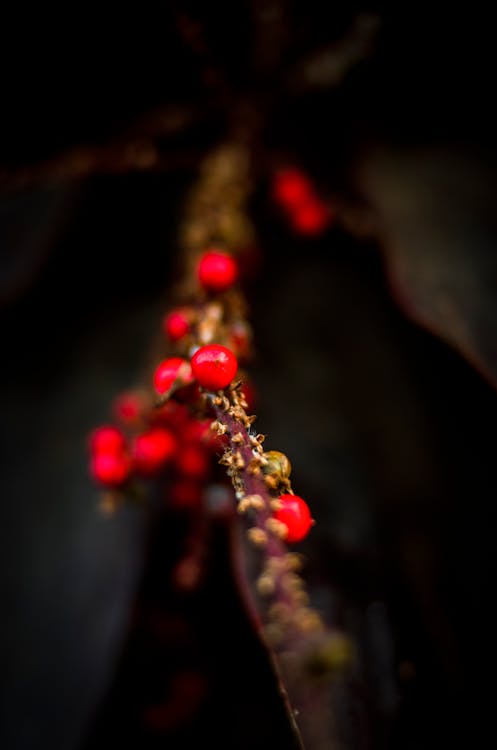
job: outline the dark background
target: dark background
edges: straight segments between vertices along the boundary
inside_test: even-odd
[[[292,742],[264,653],[251,630],[232,576],[224,522],[212,520],[206,581],[193,596],[177,596],[168,583],[184,530],[176,518],[165,526],[148,523],[142,510],[127,507],[112,522],[97,515],[95,491],[86,475],[85,438],[92,426],[106,420],[112,396],[147,376],[149,352],[174,281],[182,203],[203,153],[226,136],[237,96],[251,97],[262,114],[255,161],[256,181],[252,209],[265,262],[249,293],[257,347],[254,376],[260,395],[258,424],[272,446],[288,453],[294,466],[294,487],[309,498],[319,522],[305,548],[309,585],[317,606],[358,642],[359,667],[344,695],[339,730],[350,747],[423,748],[475,743],[492,724],[493,593],[495,589],[494,523],[495,327],[495,143],[493,26],[476,8],[437,14],[420,8],[371,8],[381,24],[369,53],[334,86],[318,89],[298,84],[299,63],[346,36],[359,8],[323,9],[321,2],[264,4],[266,27],[250,3],[210,6],[169,3],[102,11],[75,4],[64,14],[58,9],[3,11],[0,144],[1,462],[1,746],[7,748],[93,748],[122,745],[192,747],[202,738],[220,747],[291,747]],[[310,242],[292,236],[269,199],[269,170],[283,158],[304,165],[324,193],[369,209],[379,230],[365,238],[340,225]],[[103,161],[84,179],[61,178],[53,166],[69,148],[82,144],[94,150],[135,136],[148,139],[154,110],[183,112],[184,124],[152,136],[162,158],[160,169],[120,168],[119,156]],[[159,733],[143,723],[145,706],[177,692],[190,709]],[[286,29],[286,41],[276,61],[268,54],[267,29]],[[158,633],[140,624],[142,607],[161,610],[165,618]],[[181,31],[184,18],[194,19],[202,31],[200,45]],[[451,304],[449,316],[440,312],[441,289]]]

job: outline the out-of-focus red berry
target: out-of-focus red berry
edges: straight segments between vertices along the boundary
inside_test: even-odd
[[[90,435],[89,440],[89,445],[90,449],[93,454],[117,454],[125,450],[126,446],[126,439],[123,433],[117,428],[111,425],[104,425],[96,428]]]
[[[313,192],[312,184],[308,177],[299,169],[289,167],[278,171],[274,176],[272,190],[274,200],[280,205],[286,209],[293,209],[294,207],[307,201]]]
[[[329,225],[330,221],[330,214],[326,205],[316,198],[296,206],[290,213],[290,222],[293,229],[296,233],[306,236],[317,236],[323,233]]]
[[[176,357],[165,359],[160,363],[156,369],[154,375],[154,386],[156,391],[160,394],[166,393],[176,381],[183,385],[187,385],[193,382],[193,377],[190,364],[186,360]]]
[[[188,407],[184,404],[176,402],[178,401],[169,400],[163,405],[152,410],[150,415],[150,419],[153,424],[158,424],[169,427],[175,432],[182,430],[184,426],[188,423],[190,418]]]
[[[128,479],[131,473],[132,468],[132,464],[128,455],[123,451],[115,453],[98,453],[92,456],[90,463],[90,474],[95,481],[105,487],[112,488],[116,488],[122,486]]]
[[[190,329],[190,324],[188,316],[184,310],[179,309],[172,311],[166,315],[163,321],[163,328],[166,335],[170,341],[177,342],[186,336]]]
[[[176,453],[177,447],[177,442],[175,436],[171,431],[161,427],[154,427],[149,430],[135,437],[131,449],[134,468],[137,473],[143,476],[152,476],[161,471],[172,460]]]
[[[309,508],[306,502],[300,496],[289,494],[283,494],[278,498],[283,507],[274,512],[274,517],[286,526],[287,530],[287,541],[291,543],[298,542],[306,537],[313,523]]]
[[[118,395],[114,400],[113,405],[113,413],[120,422],[127,425],[131,425],[137,422],[147,408],[146,399],[145,394],[135,391],[129,391]]]
[[[196,442],[207,445],[208,442],[211,436],[211,432],[210,428],[211,420],[207,419],[190,418],[183,426],[181,433],[181,440],[186,443],[196,443]]]
[[[208,446],[212,453],[216,456],[221,456],[229,446],[229,440],[228,435],[218,435],[214,432],[211,431],[211,436],[209,441]]]
[[[184,444],[179,450],[175,465],[177,472],[185,476],[194,479],[204,479],[209,472],[210,464],[206,449],[200,444],[196,443]]]

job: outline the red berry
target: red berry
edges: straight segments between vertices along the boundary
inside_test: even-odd
[[[193,356],[191,361],[192,371],[200,386],[208,390],[218,390],[227,387],[233,379],[237,371],[238,367],[237,359],[231,350],[221,345],[215,344],[200,347]]]
[[[194,418],[189,420],[185,423],[181,432],[181,438],[184,443],[201,443],[207,445],[212,434],[210,427],[212,420],[206,419],[200,419]]]
[[[274,518],[284,524],[287,528],[288,532],[286,538],[289,543],[298,542],[306,537],[313,523],[308,505],[302,498],[296,495],[288,494],[282,494],[279,499],[283,506],[274,513]]]
[[[197,270],[198,278],[202,287],[208,291],[215,292],[222,292],[228,289],[236,282],[238,275],[238,267],[236,262],[231,255],[214,249],[205,252],[200,259]]]
[[[190,384],[193,380],[190,364],[184,359],[175,357],[167,359],[160,363],[154,374],[154,384],[156,391],[160,394],[166,393],[173,385],[177,381],[181,384],[186,385]]]
[[[305,174],[296,168],[287,168],[281,170],[275,175],[273,185],[273,194],[275,201],[287,209],[290,209],[308,200],[313,191],[311,182]]]
[[[189,332],[190,326],[189,320],[184,310],[173,310],[167,315],[165,317],[163,321],[163,329],[170,341],[176,342],[182,339]]]
[[[224,454],[225,450],[229,447],[229,439],[227,435],[216,435],[215,433],[211,433],[211,437],[209,441],[208,446],[214,455],[218,457]]]
[[[94,480],[106,487],[116,488],[124,484],[129,477],[131,472],[132,466],[129,456],[123,452],[116,453],[98,453],[92,457],[90,464],[90,473]]]
[[[139,435],[134,439],[132,446],[132,456],[136,471],[143,476],[152,476],[162,469],[173,457],[176,453],[177,445],[175,437],[170,431],[160,427],[155,427],[146,432]]]
[[[179,451],[176,463],[176,468],[178,472],[186,477],[194,479],[203,479],[208,474],[209,468],[209,460],[205,448],[200,445],[195,443],[191,443],[183,446]]]
[[[218,436],[215,432],[211,430],[211,426],[214,416],[210,419],[193,419],[185,425],[181,432],[181,440],[186,444],[197,443],[211,453],[218,456],[224,453],[229,444],[229,439],[227,435]]]
[[[330,222],[330,215],[325,204],[315,197],[293,208],[290,215],[290,219],[292,227],[298,234],[309,236],[316,236],[321,234],[326,229]]]
[[[113,406],[113,413],[123,424],[132,424],[138,421],[147,407],[146,398],[144,394],[139,392],[130,391],[118,395],[114,401]]]
[[[90,450],[94,455],[107,454],[117,454],[123,452],[126,446],[126,440],[124,434],[117,428],[111,425],[105,425],[97,428],[91,433],[89,440]]]
[[[184,426],[189,420],[189,412],[186,405],[169,400],[162,406],[151,411],[150,416],[150,421],[154,424],[170,427],[174,433],[182,430]]]

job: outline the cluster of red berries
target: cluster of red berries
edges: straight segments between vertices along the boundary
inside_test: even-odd
[[[196,275],[199,286],[206,293],[211,296],[225,292],[232,288],[239,278],[239,268],[237,262],[228,252],[215,248],[210,248],[201,255],[196,265]],[[174,309],[165,316],[162,323],[163,329],[167,339],[173,344],[183,347],[195,344],[195,331],[198,321],[198,310],[192,307],[183,306]],[[226,333],[227,342],[230,349],[239,360],[245,360],[249,358],[250,350],[250,328],[243,320],[235,320],[230,323],[229,329]]]
[[[113,426],[105,425],[94,430],[90,437],[89,446],[91,455],[90,464],[90,475],[98,482],[107,487],[119,487],[126,483],[131,473],[132,465],[125,436],[120,430]]]
[[[323,233],[331,224],[333,217],[329,207],[321,200],[308,176],[298,168],[288,167],[275,173],[273,179],[272,192],[274,200],[285,213],[292,229],[298,234],[306,236],[317,236]]]
[[[104,425],[94,430],[89,439],[90,457],[90,473],[98,484],[109,489],[120,489],[134,478],[153,478],[162,475],[167,469],[170,473],[171,482],[170,495],[175,507],[190,507],[199,504],[202,494],[202,487],[208,479],[212,468],[212,456],[221,454],[225,447],[221,439],[215,437],[210,429],[210,419],[199,419],[192,415],[186,404],[169,401],[163,406],[147,413],[145,405],[138,394],[126,394],[116,400],[116,413],[121,415],[122,427]],[[138,432],[134,432],[137,420],[146,424]],[[123,404],[127,408],[122,411]]]
[[[175,459],[175,466],[180,468],[183,474],[204,478],[207,473],[208,462],[204,451],[191,440],[183,441],[182,450],[178,451],[178,438],[170,427],[178,427],[178,410],[181,405],[171,402],[176,408],[174,412],[168,404],[151,415],[152,425],[134,437],[128,442],[123,432],[114,426],[103,426],[94,431],[90,439],[91,464],[90,471],[95,480],[107,487],[115,488],[124,485],[131,476],[152,477],[158,474]],[[169,358],[160,363],[154,374],[154,385],[158,394],[163,394],[176,387],[180,390],[196,385],[212,391],[226,388],[232,381],[238,369],[236,357],[229,349],[220,345],[208,345],[197,349],[190,362],[179,357]],[[192,425],[198,425],[197,437],[202,437],[208,428],[197,420],[192,420],[187,426],[185,417],[181,428],[189,427],[186,434],[192,436],[196,428]],[[128,396],[127,402],[121,401],[120,408],[135,418],[139,409]],[[176,418],[171,420],[173,412]]]
[[[123,431],[113,426],[103,426],[94,431],[90,439],[90,473],[97,482],[107,488],[120,488],[133,477],[153,477],[163,472],[166,467],[173,465],[176,473],[182,481],[173,485],[174,494],[191,504],[192,498],[199,496],[199,483],[205,481],[210,465],[208,447],[219,449],[219,441],[212,440],[208,422],[187,417],[187,406],[171,401],[159,410],[149,409],[148,427],[128,440]],[[189,361],[181,357],[170,357],[161,362],[156,369],[153,378],[154,390],[160,395],[173,393],[184,400],[194,400],[199,386],[207,390],[214,391],[226,388],[232,381],[238,369],[238,362],[234,353],[224,345],[212,344],[197,349]],[[207,292],[216,293],[224,292],[235,283],[238,277],[237,263],[229,254],[211,248],[201,256],[197,269],[198,282]],[[187,308],[181,308],[170,313],[164,320],[165,333],[172,342],[179,342],[191,332],[191,311]],[[146,409],[136,396],[128,394],[120,397],[116,405],[117,416],[128,427],[147,420]]]
[[[195,413],[199,398],[199,388],[212,392],[227,389],[238,372],[238,358],[231,349],[221,344],[208,344],[194,349],[190,359],[178,356],[170,357],[160,362],[153,375],[153,383],[156,394],[167,399],[163,406],[154,408],[145,394],[123,394],[115,401],[115,413],[124,429],[109,425],[97,428],[90,437],[90,473],[97,483],[108,489],[121,489],[134,478],[150,478],[161,476],[167,470],[172,473],[169,496],[176,507],[197,507],[213,467],[212,457],[223,452],[226,446],[222,438],[214,437],[210,427],[212,417],[199,418]],[[197,279],[202,289],[209,294],[223,293],[232,287],[238,279],[238,266],[230,254],[211,248],[200,257],[197,267]],[[283,494],[279,496],[280,506],[273,516],[286,526],[288,542],[298,542],[306,536],[312,524],[309,508],[302,498],[291,494]],[[193,334],[194,310],[185,307],[173,310],[164,319],[164,331],[171,342],[182,342]],[[231,329],[231,339],[242,354],[247,345],[246,331],[241,322]],[[246,384],[243,389],[249,408],[253,397],[250,387]],[[187,340],[187,347],[195,341],[193,337]]]
[[[197,265],[197,278],[201,287],[209,293],[221,293],[231,288],[238,279],[239,272],[237,263],[231,255],[213,247],[201,256]],[[163,323],[164,332],[171,342],[176,343],[183,339],[191,332],[192,312],[189,308],[177,308],[165,316]]]
[[[154,386],[158,394],[166,394],[174,388],[184,388],[195,383],[205,389],[211,391],[216,391],[226,388],[232,381],[238,371],[238,361],[232,351],[223,345],[211,344],[198,348],[189,362],[185,359],[178,357],[168,358],[159,364],[154,374]]]
[[[137,435],[129,441],[122,430],[112,425],[105,425],[95,429],[90,438],[90,472],[94,479],[103,486],[110,488],[117,488],[123,486],[133,475],[145,477],[153,476],[161,470],[172,458],[176,451],[176,439],[170,431],[161,427],[152,427]]]

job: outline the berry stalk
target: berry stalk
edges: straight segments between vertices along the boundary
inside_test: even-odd
[[[302,580],[297,572],[300,566],[300,559],[296,554],[289,552],[285,540],[288,534],[288,528],[274,517],[281,505],[278,495],[268,489],[268,482],[278,487],[278,477],[271,473],[264,473],[269,463],[263,448],[264,435],[254,435],[251,426],[253,417],[247,415],[239,386],[235,385],[226,394],[209,397],[216,415],[216,420],[211,427],[219,434],[228,436],[229,444],[220,462],[226,466],[235,490],[238,512],[250,517],[252,524],[247,532],[249,540],[263,552],[263,567],[256,583],[257,593],[266,603],[265,607],[268,620],[265,632],[273,646],[280,648],[295,647],[295,642],[309,633],[322,631],[324,626],[318,614],[308,606],[309,600]]]

